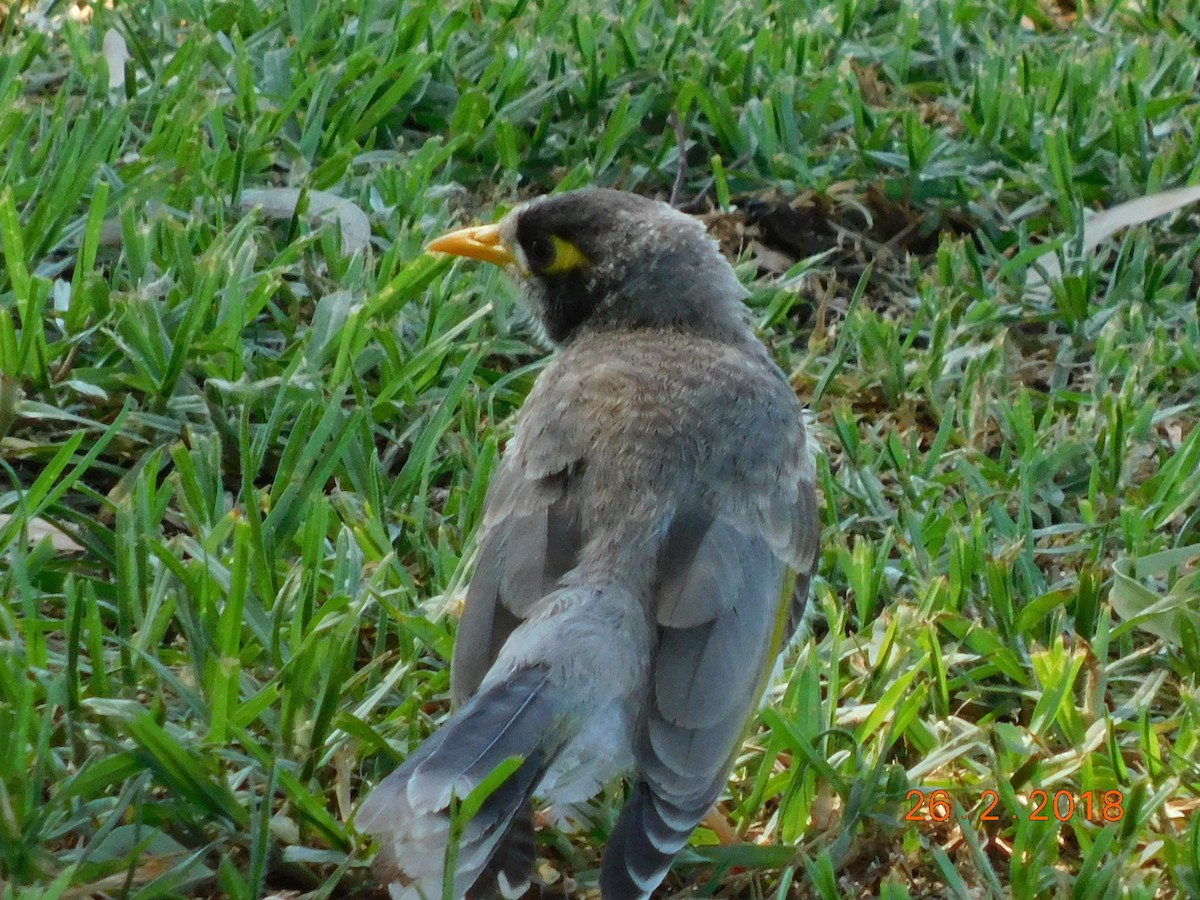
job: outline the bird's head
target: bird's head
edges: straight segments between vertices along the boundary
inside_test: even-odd
[[[625,192],[603,189],[585,189],[540,198],[515,208],[496,224],[459,229],[431,242],[429,250],[485,260],[505,267],[520,281],[527,304],[542,332],[554,344],[565,344],[581,334],[614,329],[646,328],[688,331],[723,340],[739,340],[749,335],[742,301],[745,291],[701,223],[663,203]]]

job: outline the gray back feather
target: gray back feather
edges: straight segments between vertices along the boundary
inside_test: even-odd
[[[724,786],[733,758],[770,668],[768,657],[797,626],[803,613],[819,532],[813,470],[797,399],[758,345],[716,346],[682,336],[636,334],[578,341],[553,361],[522,410],[522,422],[490,487],[477,561],[455,647],[453,692],[461,704],[478,689],[511,633],[559,586],[608,578],[641,597],[658,629],[634,748],[639,780],[606,852],[602,885],[606,898],[647,896]],[[787,570],[799,576],[793,597],[781,596]]]

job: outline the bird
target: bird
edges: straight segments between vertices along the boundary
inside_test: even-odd
[[[533,882],[536,857],[534,799],[569,810],[624,777],[627,797],[604,847],[598,886],[603,900],[649,898],[666,876],[673,860],[721,795],[780,650],[800,632],[818,556],[819,520],[814,447],[806,434],[803,405],[753,328],[742,284],[701,221],[653,198],[610,189],[586,188],[534,198],[492,224],[457,229],[429,243],[427,250],[501,265],[516,281],[534,327],[553,352],[518,413],[516,427],[487,490],[478,537],[475,569],[466,593],[451,662],[452,714],[369,794],[356,813],[357,828],[379,839],[374,870],[393,898],[520,898]],[[454,810],[478,788],[486,797],[467,823],[454,822]]]

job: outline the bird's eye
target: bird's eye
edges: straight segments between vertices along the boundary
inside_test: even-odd
[[[541,275],[559,275],[588,266],[589,261],[575,244],[566,238],[553,234],[548,236],[538,235],[530,238],[522,243],[527,263],[531,271]]]
[[[552,240],[548,237],[538,236],[529,241],[524,248],[527,261],[532,270],[541,271],[548,269],[555,262],[556,249]]]

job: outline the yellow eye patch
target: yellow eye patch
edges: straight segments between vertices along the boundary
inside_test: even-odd
[[[557,235],[551,235],[549,240],[553,249],[552,255],[548,264],[539,268],[540,274],[561,274],[588,266],[589,261],[574,243]]]

